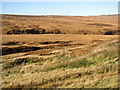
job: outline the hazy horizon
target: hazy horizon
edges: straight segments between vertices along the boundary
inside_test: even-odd
[[[34,16],[49,15],[71,16],[89,16],[106,15],[110,15],[117,14],[118,12],[118,3],[116,2],[73,2],[75,3],[71,2],[3,2],[2,5],[3,9],[2,7],[2,13],[0,14],[4,14],[21,15],[30,15]]]

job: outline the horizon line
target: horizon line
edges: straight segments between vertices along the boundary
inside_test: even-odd
[[[120,15],[118,14],[106,14],[94,15],[59,15],[55,14],[51,15],[36,15],[32,14],[34,15],[28,14],[0,14],[1,15],[13,15],[17,16],[15,15],[24,16],[104,16],[111,15],[109,16],[114,15]]]

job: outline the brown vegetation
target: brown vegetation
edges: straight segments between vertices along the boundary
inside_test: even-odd
[[[2,47],[2,55],[5,55],[14,53],[25,52],[32,51],[40,49],[40,47],[32,47],[24,46],[20,46],[18,47]]]
[[[119,34],[115,32],[119,31],[118,29],[118,24],[117,19],[118,19],[117,15],[112,17],[113,16],[34,16],[10,15],[2,15],[2,26],[3,26],[2,30],[3,34],[74,34],[91,35],[109,35],[108,31],[111,31],[111,32],[116,35]],[[107,32],[106,29],[108,30]]]
[[[68,56],[66,49],[63,53],[50,57],[45,58],[38,56],[33,55],[29,56],[25,55],[20,56],[19,54],[18,56],[12,55],[8,55],[3,56],[3,62],[2,60],[3,65],[2,78],[3,78],[2,83],[2,87],[5,88],[53,88],[118,88],[118,63],[119,59],[117,53],[117,46],[119,42],[115,40],[116,41],[111,41],[103,44],[92,49],[88,51],[85,52],[88,52],[81,55],[83,56],[77,55],[79,56]],[[70,50],[77,50],[81,48],[85,49],[85,48],[89,46],[84,46],[86,47],[81,47],[77,48],[75,47]],[[99,42],[95,40],[94,40],[94,42]]]
[[[14,15],[4,15],[2,20],[3,24],[2,33],[3,33],[2,38],[2,60],[0,64],[2,77],[2,83],[1,87],[4,88],[23,88],[21,89],[28,88],[118,88],[118,63],[119,59],[118,54],[118,44],[120,43],[118,40],[118,35],[120,31],[118,29],[117,15],[107,16],[49,16],[36,16]]]

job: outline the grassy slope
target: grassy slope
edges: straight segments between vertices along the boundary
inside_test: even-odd
[[[2,87],[28,87],[47,88],[52,88],[56,87],[65,88],[93,88],[97,87],[102,88],[118,87],[118,59],[119,61],[118,54],[118,42],[116,41],[114,42],[110,42],[100,46],[91,51],[90,53],[83,55],[83,57],[79,56],[69,56],[65,53],[53,57],[47,58],[46,59],[42,58],[30,57],[21,59],[17,59],[10,61],[4,61],[3,64],[3,83]]]
[[[88,34],[86,35],[93,34],[102,34],[102,35],[106,32],[110,30],[112,30],[113,31],[118,29],[118,20],[117,22],[118,18],[117,15],[113,16],[30,16],[14,15],[3,15],[2,18],[2,24],[3,22],[2,29],[3,29],[2,32],[5,33],[10,30],[14,29],[15,28],[22,30],[30,29],[35,28],[43,28],[47,31],[45,32],[53,31],[57,29],[58,30],[62,33],[71,34]]]
[[[31,55],[30,57],[26,57],[22,58],[18,53],[16,56],[8,55],[8,57],[4,56],[2,63],[2,69],[3,67],[2,76],[2,87],[23,87],[21,88],[27,87],[48,88],[60,87],[61,88],[89,88],[102,87],[100,88],[107,87],[118,87],[118,62],[119,58],[118,57],[117,42],[110,42],[96,48],[90,52],[87,53],[81,56],[74,56],[76,55],[69,56],[68,54],[64,53],[51,57],[44,58],[38,57],[34,57]],[[3,24],[3,33],[4,33],[8,30],[18,27],[20,30],[25,29],[36,28],[34,27],[41,28],[45,28],[47,32],[53,30],[57,29],[61,31],[59,32],[66,33],[68,34],[64,35],[53,35],[48,34],[38,35],[3,35],[3,44],[8,44],[7,46],[3,45],[3,47],[13,47],[8,45],[12,42],[13,46],[18,44],[18,46],[24,44],[32,45],[34,46],[39,44],[42,42],[48,42],[46,41],[53,43],[56,41],[73,41],[77,43],[85,44],[92,43],[92,41],[101,40],[99,41],[106,40],[106,42],[108,38],[112,40],[116,39],[117,36],[103,36],[97,34],[103,34],[107,31],[110,30],[114,31],[118,29],[117,26],[117,16],[83,16],[39,16],[35,17],[29,16],[21,16],[3,15],[3,20],[2,18]],[[72,34],[82,34],[86,33],[87,31],[87,34],[96,34],[98,35],[85,35],[81,36],[77,35],[69,35]],[[13,57],[21,57],[17,59]]]

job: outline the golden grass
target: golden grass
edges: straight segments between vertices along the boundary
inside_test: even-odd
[[[22,58],[21,57],[21,62],[23,61],[23,63],[16,64],[18,63],[17,59],[12,60],[3,62],[3,65],[8,64],[10,63],[8,62],[13,62],[15,66],[12,67],[8,69],[3,69],[2,73],[3,75],[3,80],[2,87],[6,88],[15,87],[22,87],[20,88],[30,87],[35,88],[33,87],[40,88],[118,88],[118,61],[119,59],[117,54],[118,50],[117,49],[118,41],[112,41],[99,46],[95,48],[86,54],[85,53],[84,57],[80,56],[76,56],[72,57],[71,56],[67,56],[67,54],[63,54],[48,58],[32,57],[26,57],[27,62],[25,63]],[[73,64],[77,63],[76,64],[76,65]],[[79,68],[78,66],[79,64]]]
[[[5,15],[1,16],[3,17],[2,21],[3,25],[2,32],[5,33],[10,30],[15,28],[19,29],[23,30],[21,29],[43,28],[48,32],[49,31],[59,30],[60,32],[66,34],[64,33],[69,34],[82,34],[82,35],[86,34],[90,35],[88,34],[102,34],[102,35],[106,32],[110,30],[115,31],[118,29],[118,20],[117,22],[118,18],[116,14],[116,16],[35,16],[37,17],[33,16],[22,16],[16,15],[18,16],[10,15]]]
[[[35,28],[44,28],[47,32],[57,30],[59,30],[61,34],[43,34],[35,35],[31,34],[17,35],[2,35],[2,46],[3,52],[8,54],[2,56],[2,61],[0,67],[2,67],[2,88],[14,88],[18,87],[25,88],[78,88],[118,88],[118,60],[119,62],[118,53],[118,35],[102,35],[110,30],[116,34],[116,30],[118,29],[117,22],[118,17],[116,15],[108,16],[51,16],[28,16],[8,15],[4,15],[2,20],[3,24],[3,34],[10,30],[16,28],[22,30],[30,29]],[[34,48],[38,48],[35,51]]]
[[[3,44],[11,41],[12,43],[12,41],[16,42],[21,43],[33,44],[37,42],[39,43],[41,42],[52,41],[50,42],[57,41],[71,41],[83,44],[86,43],[84,44],[94,41],[92,40],[97,41],[104,41],[109,40],[107,41],[111,40],[118,39],[118,35],[81,35],[67,34],[60,35],[56,34],[42,34],[40,35],[2,35],[2,42]]]

